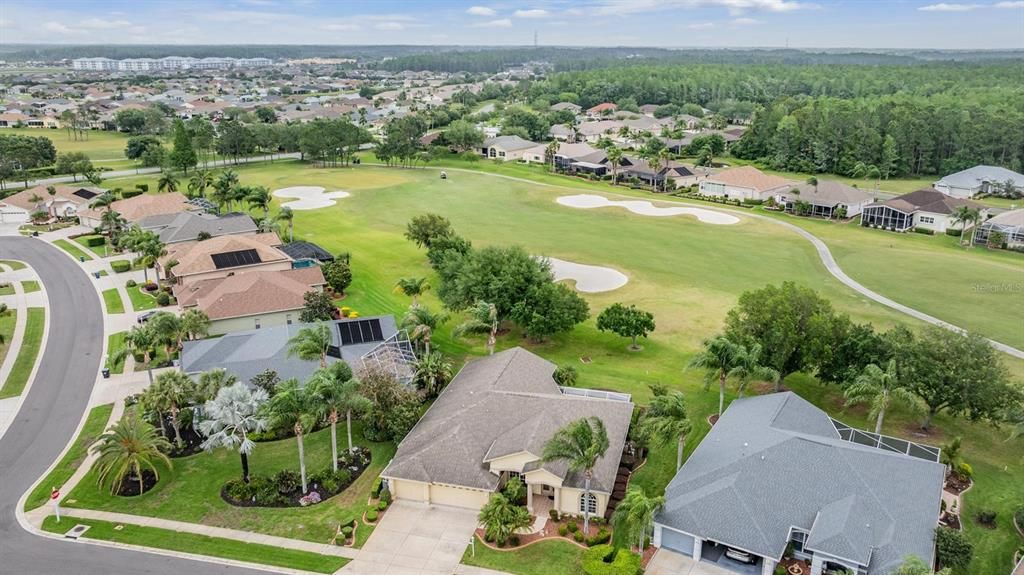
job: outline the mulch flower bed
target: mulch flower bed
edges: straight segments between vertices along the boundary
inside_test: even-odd
[[[944,525],[953,529],[962,530],[962,527],[960,519],[958,515],[951,513],[947,511],[943,513],[940,519],[940,524]]]
[[[280,473],[273,477],[251,475],[249,486],[243,486],[241,479],[234,479],[225,484],[220,491],[222,499],[231,505],[239,507],[304,507],[318,504],[342,492],[358,479],[371,463],[371,452],[367,449],[357,447],[355,453],[350,455],[346,450],[339,459],[339,473],[348,472],[348,477],[341,480],[335,475],[335,485],[326,487],[317,480],[320,474],[333,474],[331,469],[309,475],[307,493],[302,493],[301,485],[297,485],[293,488],[284,488],[280,479]],[[237,496],[238,492],[247,493],[243,499]]]
[[[788,574],[793,575],[810,575],[811,569],[809,562],[792,558],[785,558],[778,564],[785,569]]]
[[[584,549],[588,548],[587,544],[576,541],[572,532],[568,532],[565,536],[559,535],[559,526],[569,524],[569,520],[558,522],[548,518],[540,532],[528,534],[518,534],[519,544],[514,546],[508,541],[505,547],[498,547],[496,542],[487,542],[484,528],[476,528],[476,534],[479,540],[490,548],[497,550],[510,550],[520,548],[542,540],[551,539],[557,539],[570,542]],[[592,521],[586,537],[595,537],[603,528],[610,531],[607,525],[595,525]],[[571,521],[577,523],[579,532],[583,532],[582,519]]]
[[[710,425],[713,426],[718,422],[719,416],[718,414],[713,414],[708,417],[707,420]]]
[[[142,472],[143,485],[141,491],[137,477],[130,476],[126,476],[122,482],[120,487],[117,492],[117,496],[131,497],[140,495],[149,491],[156,485],[158,481],[156,475],[153,471],[147,469]]]
[[[963,478],[956,474],[952,473],[947,473],[946,480],[944,487],[945,490],[956,495],[960,495],[972,486],[972,480],[968,478]]]

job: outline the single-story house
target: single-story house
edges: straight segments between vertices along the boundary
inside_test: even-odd
[[[295,261],[309,260],[323,263],[332,262],[336,258],[331,253],[317,244],[306,241],[296,240],[277,247]]]
[[[576,131],[570,126],[562,124],[551,125],[549,130],[549,134],[553,139],[561,141],[571,141],[575,139]]]
[[[72,218],[77,216],[81,210],[86,210],[89,202],[107,191],[99,188],[70,185],[55,185],[51,187],[56,191],[52,196],[49,192],[48,187],[39,185],[22,191],[0,200],[0,223],[27,223],[35,213],[43,212],[52,218]]]
[[[797,202],[807,202],[810,206],[810,211],[808,215],[829,218],[834,217],[839,209],[845,209],[845,217],[850,218],[860,215],[864,207],[872,203],[875,199],[872,195],[858,188],[833,180],[818,180],[817,184],[803,183],[785,191],[778,193],[775,197],[776,202],[788,212],[795,212]]]
[[[319,361],[306,361],[288,354],[289,340],[309,324],[294,323],[228,333],[220,337],[184,342],[181,354],[181,370],[191,376],[220,367],[244,382],[267,370],[274,370],[281,379],[297,378],[304,383],[319,367]],[[411,344],[403,331],[399,330],[392,315],[328,321],[332,342],[327,351],[327,362],[346,361],[356,372],[369,364],[383,366],[391,370],[400,381],[410,382],[415,357]]]
[[[197,240],[199,236],[204,234],[211,238],[225,235],[242,234],[252,234],[257,232],[257,227],[250,215],[241,213],[235,213],[219,216],[203,212],[179,212],[144,217],[136,222],[139,228],[157,233],[162,243],[171,244]]]
[[[944,177],[933,184],[934,189],[951,196],[958,198],[970,198],[976,195],[991,193],[996,186],[1001,186],[1007,182],[1012,182],[1017,192],[1024,192],[1024,175],[1002,167],[979,165]]]
[[[292,269],[293,260],[276,247],[282,243],[276,233],[263,233],[261,234],[227,235],[199,241],[183,242],[167,246],[167,252],[157,263],[158,271],[178,284],[187,284],[202,280],[220,278],[257,271],[278,271]]]
[[[398,446],[397,453],[381,474],[396,499],[478,509],[512,477],[520,477],[527,485],[527,507],[540,516],[553,508],[565,513],[580,514],[585,510],[603,517],[613,491],[633,409],[629,395],[559,387],[553,378],[555,364],[517,347],[466,364]],[[598,417],[605,425],[610,445],[593,470],[590,498],[583,491],[584,473],[569,470],[565,461],[544,462],[540,457],[545,443],[566,424],[585,417]]]
[[[486,158],[509,161],[522,160],[524,152],[532,148],[535,148],[538,144],[522,138],[518,136],[513,135],[511,136],[499,136],[485,140],[481,149],[481,154]]]
[[[143,194],[130,198],[118,200],[109,205],[109,209],[118,212],[128,223],[136,223],[144,218],[157,215],[174,214],[196,209],[185,196],[178,192],[171,193]],[[100,226],[102,215],[108,208],[89,208],[79,212],[80,224],[94,228]]]
[[[848,427],[792,392],[739,399],[732,403],[665,489],[665,506],[656,515],[653,545],[697,559],[731,565],[728,556],[745,554],[753,563],[743,569],[771,575],[788,548],[793,557],[811,562],[811,575],[845,568],[859,575],[888,575],[912,554],[931,566],[934,554],[934,531],[938,523],[945,469],[939,461],[939,449]]]
[[[304,306],[304,295],[311,291],[322,291],[326,283],[323,274],[318,266],[277,271],[259,271],[236,275],[195,281],[174,287],[174,295],[182,309],[194,308],[203,311],[210,318],[209,335],[218,335],[241,330],[256,329],[296,323]]]
[[[569,102],[560,102],[551,106],[551,111],[568,111],[574,114],[578,114],[582,111],[582,107],[576,104]]]
[[[667,165],[661,166],[656,172],[645,159],[629,157],[629,165],[625,165],[620,169],[621,177],[635,177],[648,185],[655,185],[661,187],[666,177],[675,188],[692,185],[698,181],[698,176],[682,163],[675,161],[669,161]]]
[[[870,204],[863,208],[861,226],[904,232],[918,227],[943,234],[947,228],[959,228],[966,224],[960,222],[954,225],[954,213],[958,207],[968,206],[979,210],[984,218],[987,214],[989,208],[979,203],[965,199],[952,197],[934,189],[925,188],[883,202]]]
[[[797,183],[781,177],[766,174],[751,165],[727,169],[709,176],[699,183],[699,193],[706,196],[726,197],[735,200],[762,200],[793,188]]]
[[[576,128],[577,133],[582,140],[593,143],[604,137],[614,138],[618,139],[618,132],[626,125],[622,122],[617,120],[600,120],[580,123]]]
[[[1003,234],[1007,247],[1012,248],[1024,247],[1024,208],[1001,213],[991,218],[979,225],[974,234],[973,243],[977,245],[987,245],[990,240],[992,234],[997,232]]]
[[[617,104],[605,102],[596,105],[586,110],[586,115],[591,117],[606,114],[614,113],[618,108]]]

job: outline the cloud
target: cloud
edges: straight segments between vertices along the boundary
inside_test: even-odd
[[[741,26],[754,25],[759,23],[761,21],[751,18],[742,17],[731,20],[731,24],[735,26]]]
[[[332,23],[321,26],[321,29],[331,31],[351,31],[358,30],[359,26],[354,24],[348,23]]]
[[[255,6],[270,6],[274,4],[273,0],[239,0],[243,4]]]
[[[0,28],[13,28],[14,26],[14,22],[8,19],[0,18]]]
[[[480,6],[472,6],[466,10],[466,13],[471,15],[478,16],[483,16],[485,17],[494,16],[498,13],[493,9],[488,7]]]
[[[1001,9],[1009,9],[1024,8],[1024,0],[1016,0],[1014,1],[1005,1],[999,2],[993,5],[993,7]]]
[[[685,8],[720,7],[725,8],[734,16],[741,14],[749,10],[771,12],[787,12],[799,10],[819,8],[817,4],[792,0],[602,0],[596,12],[603,15],[617,15]]]
[[[696,23],[688,25],[687,28],[691,30],[700,30],[711,29],[715,27],[715,24],[712,22],[704,22],[700,23]]]
[[[388,21],[378,23],[374,27],[375,29],[383,31],[400,31],[405,29],[405,25],[399,22]]]
[[[526,10],[516,10],[513,15],[518,18],[541,18],[545,17],[549,15],[549,11],[542,9],[530,9]]]
[[[50,32],[66,34],[73,32],[70,28],[59,22],[52,21],[46,22],[43,26],[43,30]]]
[[[473,25],[474,27],[497,28],[508,28],[512,27],[512,21],[507,18],[502,19],[498,19],[485,22]]]
[[[96,18],[88,18],[78,23],[78,26],[85,28],[96,29],[110,29],[129,28],[134,24],[125,20],[107,20]]]
[[[960,4],[938,3],[919,7],[918,11],[935,12],[965,12],[974,10],[982,6],[975,4]]]

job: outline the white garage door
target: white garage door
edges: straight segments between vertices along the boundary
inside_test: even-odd
[[[689,556],[693,556],[694,546],[694,541],[691,536],[662,527],[661,546],[683,554]]]
[[[0,223],[23,223],[27,222],[29,218],[27,212],[21,211],[6,211],[0,210]]]
[[[445,505],[474,509],[480,509],[488,500],[490,493],[486,491],[452,486],[430,485],[430,501],[432,504]]]

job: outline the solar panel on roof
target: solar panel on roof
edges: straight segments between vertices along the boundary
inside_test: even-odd
[[[80,197],[86,200],[90,200],[100,194],[93,191],[86,189],[80,189],[72,193],[74,195]]]
[[[262,261],[256,249],[248,249],[214,254],[210,255],[217,270],[221,269],[254,264]]]
[[[342,346],[359,344],[384,340],[382,330],[379,319],[367,319],[340,323],[338,324],[339,335]]]

